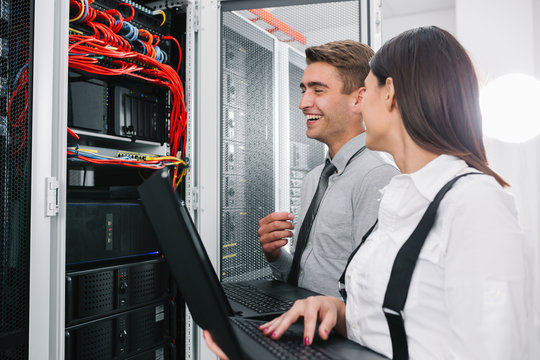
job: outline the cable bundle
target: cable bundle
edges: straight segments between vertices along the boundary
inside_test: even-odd
[[[87,0],[71,0],[70,4],[73,10],[77,15],[69,21],[88,26],[93,32],[92,36],[80,35],[70,35],[69,58],[69,67],[95,74],[112,76],[125,75],[144,80],[158,85],[167,87],[170,91],[171,102],[170,127],[170,136],[171,156],[177,156],[180,151],[180,157],[185,157],[185,153],[187,122],[187,116],[184,99],[184,90],[178,74],[179,67],[181,62],[181,51],[178,41],[170,36],[164,36],[162,40],[170,40],[175,42],[179,52],[179,59],[176,71],[168,65],[163,63],[167,58],[165,54],[159,47],[160,38],[143,29],[138,29],[128,22],[134,18],[135,10],[130,4],[124,3],[118,4],[131,8],[131,15],[126,18],[116,9],[101,11],[92,8]],[[178,184],[185,173],[185,168],[179,173],[177,164],[174,171],[173,181]],[[134,45],[141,48],[141,53],[133,49]],[[105,63],[104,58],[110,60]]]
[[[96,151],[89,149],[84,149],[76,147],[68,147],[67,152],[69,156],[77,158],[81,160],[97,164],[117,165],[141,168],[156,169],[161,169],[167,166],[186,166],[186,162],[182,159],[171,156],[165,156],[147,157],[146,160],[139,160],[128,157],[119,157],[117,158],[98,154]]]

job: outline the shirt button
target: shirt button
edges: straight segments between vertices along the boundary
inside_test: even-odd
[[[310,246],[311,246],[311,241],[309,241],[307,245]]]

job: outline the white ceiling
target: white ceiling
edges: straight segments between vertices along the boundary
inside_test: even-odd
[[[431,12],[441,10],[446,10],[455,8],[455,0],[382,0],[383,4],[383,15],[385,18],[398,17],[420,13]]]

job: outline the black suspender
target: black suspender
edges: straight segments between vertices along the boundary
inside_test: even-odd
[[[383,311],[387,320],[392,343],[393,357],[394,360],[409,360],[408,350],[407,337],[404,325],[403,313],[413,272],[421,249],[434,223],[436,214],[441,201],[445,195],[459,178],[473,174],[483,174],[481,173],[467,173],[458,176],[452,179],[441,188],[426,210],[423,216],[411,235],[399,250],[397,254],[392,268],[383,303]],[[346,302],[346,294],[344,286],[345,280],[345,272],[354,255],[365,241],[375,226],[375,224],[363,238],[360,244],[351,255],[343,273],[340,279],[340,292]]]
[[[346,271],[350,263],[357,252],[372,232],[377,224],[378,222],[378,218],[375,222],[362,238],[362,239],[360,243],[350,255],[347,261],[347,263],[343,272],[338,282],[338,288],[341,295],[344,301],[346,302],[347,298],[347,294],[345,288],[345,277]]]

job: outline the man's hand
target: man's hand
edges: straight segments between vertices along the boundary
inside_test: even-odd
[[[293,214],[286,212],[276,212],[268,215],[259,221],[259,231],[258,229],[259,240],[266,257],[269,262],[275,261],[279,258],[281,249],[288,241],[286,238],[293,236],[293,232],[289,230],[294,229],[294,225],[290,221],[295,218]]]

